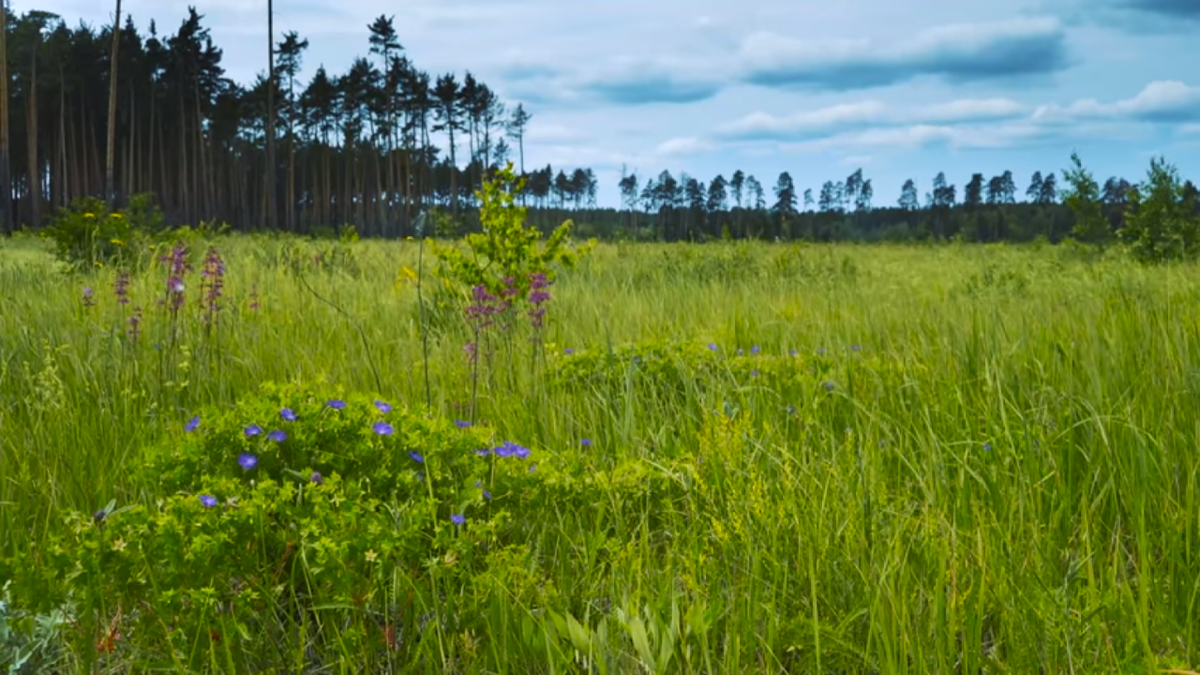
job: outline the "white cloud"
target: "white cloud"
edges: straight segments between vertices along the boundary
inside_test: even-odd
[[[673,157],[699,153],[713,149],[713,145],[696,137],[679,137],[670,139],[658,145],[655,150],[655,154],[662,157]]]

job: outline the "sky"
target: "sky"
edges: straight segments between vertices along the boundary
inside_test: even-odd
[[[713,0],[613,0],[599,4],[562,0],[274,0],[276,35],[294,29],[311,44],[304,56],[304,80],[320,65],[338,74],[369,49],[367,25],[380,14],[393,15],[399,39],[414,65],[433,74],[473,72],[511,107],[521,102],[532,116],[525,138],[525,168],[585,166],[597,172],[600,205],[618,206],[622,170],[647,178],[664,170],[708,181],[739,169],[758,178],[769,194],[781,172],[788,171],[800,192],[843,179],[859,167],[873,184],[876,207],[895,204],[904,180],[912,178],[923,196],[939,171],[961,189],[975,171],[989,177],[1011,169],[1022,195],[1033,172],[1062,172],[1075,150],[1100,182],[1113,175],[1142,181],[1153,157],[1163,156],[1186,177],[1200,178],[1200,0],[1011,0],[987,3],[958,0],[773,0],[745,5]],[[249,84],[266,63],[266,0],[122,0],[142,32],[154,18],[160,34],[173,33],[194,3],[223,53],[227,77]],[[112,3],[93,0],[38,0],[30,6],[58,13],[72,25],[82,19],[96,26],[112,22]],[[26,0],[13,0],[13,11],[26,11]]]

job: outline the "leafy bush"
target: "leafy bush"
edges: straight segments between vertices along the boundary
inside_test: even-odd
[[[76,268],[115,264],[126,265],[136,261],[149,236],[163,231],[163,213],[155,206],[152,195],[134,195],[126,208],[111,213],[105,202],[95,197],[87,197],[76,200],[56,213],[43,235],[54,242],[57,257],[63,262]]]
[[[1195,197],[1187,194],[1176,168],[1159,157],[1151,161],[1146,181],[1141,185],[1133,186],[1129,191],[1125,226],[1118,231],[1119,238],[1128,245],[1135,259],[1143,263],[1158,263],[1195,259],[1200,253],[1200,218],[1196,214]]]
[[[281,659],[261,644],[282,645],[300,639],[299,654],[310,648],[386,654],[394,645],[394,625],[404,600],[394,593],[396,580],[435,577],[442,583],[466,583],[487,561],[487,553],[510,518],[508,504],[524,501],[538,475],[527,468],[528,449],[506,442],[493,449],[486,433],[459,423],[427,419],[360,395],[328,400],[309,387],[264,385],[261,393],[226,411],[208,411],[190,420],[173,439],[149,451],[140,473],[150,500],[93,514],[74,512],[44,546],[0,566],[0,578],[11,579],[15,602],[26,612],[53,612],[72,607],[67,641],[86,663],[115,653],[123,636],[135,636],[145,664],[206,669],[212,654],[231,649],[265,667]],[[425,584],[420,591],[429,605],[437,602],[436,586]],[[416,632],[416,618],[407,616],[408,630]]]

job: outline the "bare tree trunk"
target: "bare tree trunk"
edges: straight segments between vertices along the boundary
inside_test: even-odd
[[[10,166],[8,90],[9,80],[7,62],[7,15],[6,0],[0,0],[0,235],[8,234],[13,231],[12,194],[12,187]]]
[[[30,227],[36,227],[40,225],[41,217],[41,180],[38,157],[38,115],[37,92],[37,54],[41,35],[39,30],[32,47],[30,84],[27,99],[27,144],[28,194],[30,205]]]
[[[274,85],[275,81],[273,29],[273,0],[268,0],[267,4],[268,14],[268,48],[266,146],[266,170],[267,224],[268,229],[277,227],[276,192],[275,131]]]
[[[115,183],[114,169],[116,134],[116,118],[118,87],[118,54],[121,34],[120,25],[121,0],[116,0],[111,54],[107,128],[107,137],[105,167],[105,198],[111,210],[117,201]]]

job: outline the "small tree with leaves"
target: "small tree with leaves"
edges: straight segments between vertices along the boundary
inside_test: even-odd
[[[1117,233],[1120,240],[1128,245],[1135,258],[1141,262],[1151,264],[1194,259],[1200,251],[1200,218],[1196,217],[1195,197],[1187,194],[1176,168],[1161,158],[1153,158],[1145,182],[1129,189],[1125,225]]]
[[[1062,194],[1063,203],[1071,209],[1075,219],[1072,233],[1078,240],[1101,245],[1108,239],[1110,234],[1107,220],[1104,216],[1100,199],[1099,185],[1089,171],[1085,169],[1077,153],[1073,152],[1070,158],[1074,166],[1063,171],[1063,178],[1067,185]]]

